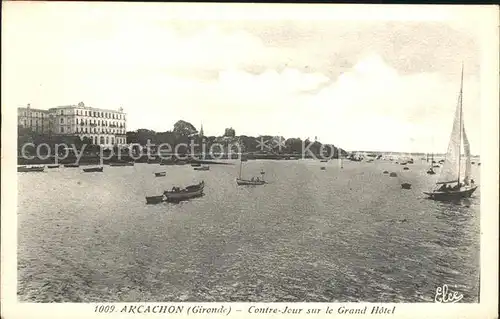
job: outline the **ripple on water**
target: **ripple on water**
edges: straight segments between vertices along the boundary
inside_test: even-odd
[[[381,172],[401,170],[390,163],[344,163],[343,171],[329,163],[326,172],[310,161],[248,161],[244,174],[258,174],[263,167],[272,183],[261,187],[237,187],[234,180],[238,173],[238,166],[213,166],[203,177],[189,167],[175,166],[165,168],[168,178],[155,180],[153,173],[159,165],[138,164],[134,167],[106,168],[104,174],[81,174],[78,170],[62,169],[41,174],[19,174],[18,220],[19,226],[18,260],[19,298],[25,301],[47,302],[136,301],[243,301],[268,302],[298,301],[325,302],[431,302],[436,288],[446,283],[463,293],[465,302],[477,302],[479,270],[479,194],[462,204],[441,203],[424,199],[421,192],[432,187],[432,177],[415,173],[426,168],[425,164],[414,164],[411,171],[401,171],[398,178],[390,178]],[[197,182],[202,177],[206,182],[206,196],[180,204],[145,205],[143,197],[159,193],[173,186]],[[413,184],[412,190],[403,192],[400,187],[402,179]]]

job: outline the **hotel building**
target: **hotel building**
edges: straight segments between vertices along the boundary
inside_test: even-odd
[[[31,108],[30,104],[28,104],[27,107],[18,107],[18,125],[25,128],[29,128],[33,131],[39,133],[49,133],[50,127],[48,110],[37,109]]]
[[[61,106],[45,110],[31,109],[30,107],[18,109],[18,124],[37,132],[65,136],[77,136],[81,138],[88,138],[94,144],[105,146],[121,145],[126,144],[126,115],[121,107],[119,110],[102,109],[85,106],[82,101],[76,105]],[[42,120],[37,122],[37,118]],[[39,124],[42,123],[41,130]],[[34,117],[35,114],[40,117]]]

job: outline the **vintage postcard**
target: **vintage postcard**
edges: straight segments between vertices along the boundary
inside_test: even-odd
[[[498,6],[416,6],[305,4],[226,4],[71,2],[15,2],[2,2],[2,244],[1,284],[2,318],[124,318],[145,317],[322,318],[345,317],[438,318],[496,318],[498,307],[498,209],[499,25]]]

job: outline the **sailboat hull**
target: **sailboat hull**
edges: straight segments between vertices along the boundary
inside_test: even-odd
[[[459,190],[454,190],[443,192],[439,191],[431,192],[425,192],[423,193],[427,195],[432,199],[442,201],[448,201],[471,197],[471,196],[477,188],[477,186],[473,187]]]
[[[255,180],[246,180],[237,178],[236,181],[237,181],[237,185],[262,185],[266,184],[266,182],[262,180],[257,181]]]

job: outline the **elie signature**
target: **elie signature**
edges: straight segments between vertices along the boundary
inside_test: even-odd
[[[451,291],[445,283],[442,287],[437,287],[435,297],[435,302],[444,303],[455,303],[459,301],[463,298],[463,295],[456,291]]]

